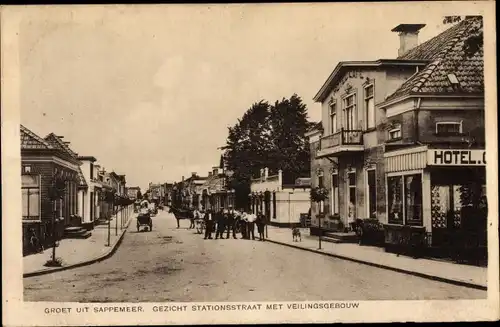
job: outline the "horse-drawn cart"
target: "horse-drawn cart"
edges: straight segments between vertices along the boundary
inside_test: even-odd
[[[150,213],[142,213],[137,216],[137,229],[138,233],[140,231],[140,227],[145,226],[149,227],[148,228],[148,231],[152,231],[152,219]]]

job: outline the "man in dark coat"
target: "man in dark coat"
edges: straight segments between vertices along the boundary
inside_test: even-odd
[[[217,214],[217,219],[216,217],[217,223],[217,227],[215,240],[219,238],[224,239],[223,234],[225,227],[225,216],[224,211],[225,210],[221,209],[220,210]]]
[[[235,226],[236,221],[235,217],[235,213],[232,207],[230,207],[229,212],[228,210],[226,223],[227,233],[226,238],[229,239],[230,235],[230,231],[232,228],[232,234],[234,239],[236,239],[236,235]]]
[[[211,209],[210,209],[208,210],[207,210],[204,217],[205,223],[205,235],[204,239],[212,239],[212,235],[214,220],[213,214]]]

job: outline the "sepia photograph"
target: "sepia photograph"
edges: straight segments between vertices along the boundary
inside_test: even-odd
[[[495,34],[494,2],[417,2],[343,3],[51,6],[2,7],[2,193],[3,255],[3,284],[10,284],[6,297],[19,308],[3,316],[5,325],[52,325],[156,323],[181,324],[368,321],[498,320],[498,239]]]

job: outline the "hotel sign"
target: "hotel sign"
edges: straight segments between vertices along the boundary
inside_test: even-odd
[[[428,165],[447,166],[486,166],[486,150],[466,149],[432,149],[428,151]]]

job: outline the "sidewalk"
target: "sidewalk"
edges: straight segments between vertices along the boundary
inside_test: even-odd
[[[302,238],[302,242],[293,242],[291,229],[268,226],[268,241],[305,250],[382,268],[401,272],[435,280],[481,289],[486,289],[487,285],[487,268],[464,265],[449,262],[427,259],[415,259],[390,253],[386,253],[383,248],[368,246],[361,246],[357,244],[338,244],[322,241],[322,249],[318,250],[319,242],[317,236],[310,236],[307,228],[301,229]]]
[[[44,265],[52,256],[52,248],[45,249],[44,253],[29,255],[23,258],[23,277],[29,277],[68,269],[81,266],[103,260],[112,255],[118,246],[131,221],[137,216],[132,212],[128,220],[125,224],[122,229],[120,225],[120,214],[118,214],[118,233],[116,236],[116,217],[113,217],[110,222],[110,246],[107,246],[108,242],[108,224],[96,225],[92,232],[92,236],[86,239],[65,239],[61,240],[56,248],[56,258],[62,259],[62,267],[45,267]]]

